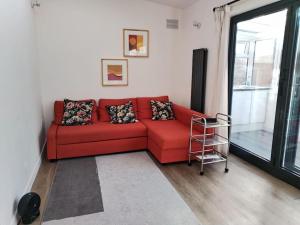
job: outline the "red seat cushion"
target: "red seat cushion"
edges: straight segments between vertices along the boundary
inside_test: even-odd
[[[188,148],[189,144],[190,127],[185,125],[177,120],[159,121],[154,121],[149,119],[147,120],[142,120],[142,123],[144,123],[148,130],[148,137],[153,141],[162,149],[184,148]]]
[[[54,112],[55,116],[54,123],[61,126],[63,117],[64,111],[64,101],[55,101],[54,106]],[[94,99],[88,99],[86,100],[80,100],[80,102],[83,101],[91,101],[95,104],[94,105],[92,112],[92,122],[95,123],[98,121],[97,111],[97,107],[96,102]]]
[[[99,120],[103,122],[108,122],[111,120],[106,108],[106,106],[111,105],[119,105],[129,103],[127,102],[131,101],[133,105],[133,109],[136,117],[136,119],[138,119],[137,114],[137,102],[136,98],[128,98],[124,99],[100,99],[99,102],[98,110],[99,114]]]
[[[141,97],[137,98],[137,103],[138,107],[137,112],[138,110],[138,118],[141,119],[151,119],[152,117],[152,110],[150,102],[152,100],[164,102],[169,101],[169,97],[167,96],[161,96],[157,97]]]
[[[145,126],[140,122],[133,123],[127,124],[112,124],[108,122],[98,122],[92,125],[78,126],[59,126],[57,132],[57,144],[68,144],[83,143],[100,141],[111,140],[123,139],[130,138],[143,137],[147,136],[147,130]]]

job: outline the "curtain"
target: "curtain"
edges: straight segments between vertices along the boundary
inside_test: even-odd
[[[215,10],[214,14],[217,31],[218,39],[218,55],[216,64],[217,68],[217,72],[215,76],[214,83],[214,89],[213,93],[212,100],[213,101],[209,110],[209,115],[214,115],[217,113],[221,113],[228,114],[228,53],[229,43],[230,21],[230,6],[225,6]],[[228,128],[220,128],[218,132],[221,136],[228,137]],[[228,149],[223,148],[219,150],[223,151],[223,153],[227,153]]]

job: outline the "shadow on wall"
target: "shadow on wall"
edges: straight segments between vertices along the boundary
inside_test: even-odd
[[[43,112],[41,113],[42,117],[42,122],[43,120],[41,128],[39,132],[39,146],[41,157],[42,157],[43,152],[45,149],[43,148],[46,148],[46,140],[47,142],[46,134],[46,130],[45,117]]]

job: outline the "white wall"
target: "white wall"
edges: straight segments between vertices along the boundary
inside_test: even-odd
[[[48,0],[43,0],[41,6],[37,11],[38,33],[41,79],[42,95],[47,126],[53,118],[53,102],[57,99],[69,98],[73,99],[92,98],[117,98],[139,96],[149,96],[170,94],[172,89],[172,81],[176,70],[173,59],[176,55],[178,30],[166,29],[166,18],[179,19],[181,10],[147,1],[135,0]],[[100,62],[101,58],[122,58],[123,54],[122,28],[150,29],[150,58],[129,58],[129,87],[102,87]]]
[[[38,38],[40,62],[42,97],[47,127],[53,117],[53,102],[57,99],[70,98],[74,99],[91,98],[117,98],[139,96],[149,96],[167,94],[177,103],[190,106],[192,63],[192,50],[199,48],[209,48],[206,104],[208,108],[212,101],[212,94],[214,86],[214,77],[216,73],[217,45],[217,36],[212,8],[229,2],[231,0],[199,0],[188,8],[181,10],[147,1],[137,0],[41,0],[42,6],[37,11]],[[129,87],[102,87],[100,62],[101,58],[122,58],[123,53],[122,38],[122,28],[137,28],[150,30],[150,58],[129,59]],[[276,1],[277,0],[244,0],[233,8],[233,15]],[[166,18],[180,19],[180,30],[169,30],[164,27]],[[195,29],[192,25],[194,20],[202,23],[201,29]]]
[[[2,0],[0,3],[0,27],[1,31],[0,40],[0,93],[1,99],[0,122],[0,178],[1,182],[0,187],[0,193],[1,197],[0,206],[0,224],[3,225],[13,224],[15,222],[13,218],[17,202],[24,192],[29,191],[39,166],[40,158],[40,153],[44,140],[42,109],[40,96],[39,83],[36,65],[36,54],[34,24],[33,12],[31,8],[29,0]]]
[[[217,40],[216,31],[214,20],[214,15],[212,10],[215,6],[219,6],[229,1],[227,0],[200,0],[183,11],[181,21],[180,44],[178,64],[179,66],[178,71],[175,75],[177,81],[174,85],[173,94],[177,102],[186,106],[190,106],[191,90],[192,62],[192,53],[193,49],[204,48],[208,48],[207,89],[213,85],[213,81],[211,78],[216,71],[216,60],[217,56],[216,51]],[[193,27],[193,21],[199,21],[202,25],[200,30]],[[206,105],[211,103],[210,102],[207,97],[206,101]]]

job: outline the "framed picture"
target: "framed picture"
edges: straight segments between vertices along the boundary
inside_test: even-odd
[[[126,59],[103,59],[101,60],[102,74],[102,85],[105,86],[127,86],[128,84],[128,60]]]
[[[149,31],[147,30],[141,30],[127,29],[123,29],[123,47],[124,57],[148,57],[149,55]]]

